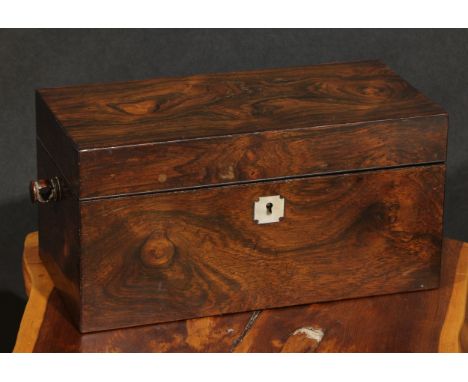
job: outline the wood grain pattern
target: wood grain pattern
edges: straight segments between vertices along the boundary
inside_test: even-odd
[[[31,233],[26,239],[23,260],[25,272],[32,281],[30,296],[18,335],[15,352],[104,352],[109,351],[132,352],[197,352],[260,351],[267,352],[288,351],[342,352],[346,351],[425,352],[447,351],[459,345],[460,338],[459,327],[444,331],[447,336],[443,339],[441,328],[456,322],[448,316],[450,310],[460,312],[462,321],[465,313],[456,308],[465,304],[468,294],[452,293],[458,282],[466,283],[467,271],[461,268],[460,253],[468,254],[468,247],[457,241],[446,239],[444,245],[440,288],[431,290],[308,305],[250,313],[243,313],[86,334],[80,334],[71,322],[67,311],[56,290],[49,294],[48,300],[35,293],[45,282],[47,290],[53,290],[53,285],[38,254],[37,233]],[[457,275],[464,275],[466,279],[457,279]],[[440,343],[446,343],[445,349]]]
[[[453,286],[451,294],[449,306],[439,340],[439,352],[453,352],[468,351],[466,344],[466,335],[464,326],[468,320],[468,314],[464,315],[468,308],[466,296],[468,295],[468,246],[465,246],[460,253],[454,277]],[[460,334],[460,341],[453,341],[452,339]]]
[[[204,75],[40,90],[36,93],[39,178],[60,177],[68,191],[64,200],[40,207],[40,250],[54,281],[81,331],[92,331],[255,309],[437,287],[439,278],[447,130],[447,113],[379,61],[369,61],[296,68]],[[253,204],[258,197],[277,194],[286,197],[286,216],[280,224],[256,225],[252,217]],[[292,347],[311,329],[290,338],[285,350]]]
[[[36,128],[37,150],[46,151],[54,162],[56,167],[52,175],[60,177],[69,190],[77,196],[79,193],[79,154],[73,141],[65,132],[60,125],[46,103],[42,99],[36,91]],[[38,156],[38,169],[41,164]]]
[[[51,295],[47,308],[46,317],[38,334],[34,352],[165,352],[224,352],[229,351],[236,339],[240,336],[252,313],[248,312],[231,315],[212,317],[205,317],[193,320],[171,322],[163,325],[149,325],[130,328],[123,330],[114,330],[82,334],[75,327],[58,293],[54,291]],[[124,330],[130,330],[129,334]]]
[[[84,332],[240,311],[437,287],[439,279],[443,208],[444,164],[411,168],[319,177],[141,196],[81,202],[82,236],[81,269],[82,273],[81,298],[82,306],[80,328]],[[253,222],[253,204],[259,196],[282,195],[286,201],[284,220],[274,224],[258,225]]]
[[[68,193],[62,201],[38,205],[40,254],[46,264],[57,289],[61,292],[69,308],[73,313],[75,317],[79,317],[80,313],[79,305],[81,300],[80,287],[80,221],[79,200],[73,195]],[[57,174],[58,170],[51,158],[40,143],[37,148],[38,177],[44,179],[48,179]]]
[[[439,345],[440,336],[449,306],[450,298],[454,285],[458,258],[460,251],[460,242],[446,241],[442,257],[443,269],[440,288],[432,291],[404,293],[376,297],[317,304],[264,311],[259,316],[256,323],[244,338],[241,344],[235,350],[239,352],[277,352],[287,348],[292,334],[300,328],[311,328],[324,334],[320,342],[313,351],[324,352],[428,352],[447,351]],[[452,346],[458,342],[459,326],[458,331],[445,337]],[[466,294],[451,302],[456,305],[466,300]]]
[[[429,100],[378,60],[352,63],[319,65],[309,67],[220,74],[91,85],[39,90],[37,94],[38,136],[44,143],[78,198],[88,198],[229,183],[342,171],[444,161],[446,151],[447,115],[442,108]]]
[[[25,240],[23,259],[23,272],[25,284],[25,289],[29,297],[20,326],[18,338],[15,345],[14,352],[33,352],[37,340],[39,331],[41,330],[47,312],[49,297],[54,289],[54,286],[46,268],[39,255],[38,244],[38,238],[37,231],[28,235]]]
[[[317,129],[306,129],[268,132],[188,141],[163,143],[103,150],[93,150],[80,153],[80,197],[84,198],[214,185],[287,177],[414,164],[445,161],[446,153],[447,116],[436,116],[350,125]]]
[[[443,109],[425,97],[380,61],[365,61],[361,62],[328,64],[305,67],[215,74],[175,78],[164,78],[116,83],[83,85],[54,89],[40,89],[39,93],[49,106],[59,122],[80,149],[159,142],[265,131],[289,129],[441,114],[446,114]]]
[[[464,352],[468,352],[468,301],[466,298],[465,301],[465,306],[466,308],[464,322],[460,336],[460,340],[459,344],[460,346],[460,350]],[[467,293],[468,295],[468,291],[467,289]],[[448,332],[451,333],[451,331]]]

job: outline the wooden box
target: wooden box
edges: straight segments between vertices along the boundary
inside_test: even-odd
[[[39,210],[40,254],[81,332],[86,332],[235,312],[438,287],[441,255],[446,148],[448,118],[446,112],[377,60],[279,69],[44,89],[36,91],[38,180],[32,183],[32,198],[41,202]]]

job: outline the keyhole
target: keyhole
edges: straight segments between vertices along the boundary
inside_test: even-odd
[[[269,214],[267,215],[272,214],[273,203],[270,202],[266,204],[267,214]]]

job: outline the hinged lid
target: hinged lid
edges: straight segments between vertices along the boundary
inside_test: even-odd
[[[326,64],[306,67],[190,76],[104,84],[96,84],[37,90],[37,138],[50,154],[77,196],[83,199],[262,180],[276,178],[445,161],[447,116],[444,110],[423,95],[378,60],[362,62]]]

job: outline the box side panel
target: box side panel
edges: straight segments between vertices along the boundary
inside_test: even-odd
[[[80,228],[79,200],[70,193],[64,193],[62,200],[47,203],[39,205],[39,238],[40,256],[65,302],[75,324],[79,325],[80,313],[80,262],[79,258],[80,252],[79,232]],[[58,169],[39,141],[38,140],[37,149],[38,177],[47,179],[57,175]]]
[[[42,97],[40,92],[36,92],[36,130],[37,138],[41,143],[43,147],[51,157],[58,169],[54,175],[59,176],[66,182],[69,189],[74,195],[79,195],[79,173],[78,152],[70,138],[66,135],[65,130],[62,129]]]
[[[85,332],[242,311],[423,289],[437,287],[439,282],[445,165],[431,165],[380,171],[374,171],[232,186],[82,202],[82,228],[83,313],[81,330]],[[259,224],[254,223],[254,204],[261,196],[281,195],[285,202],[283,219],[277,223]]]

